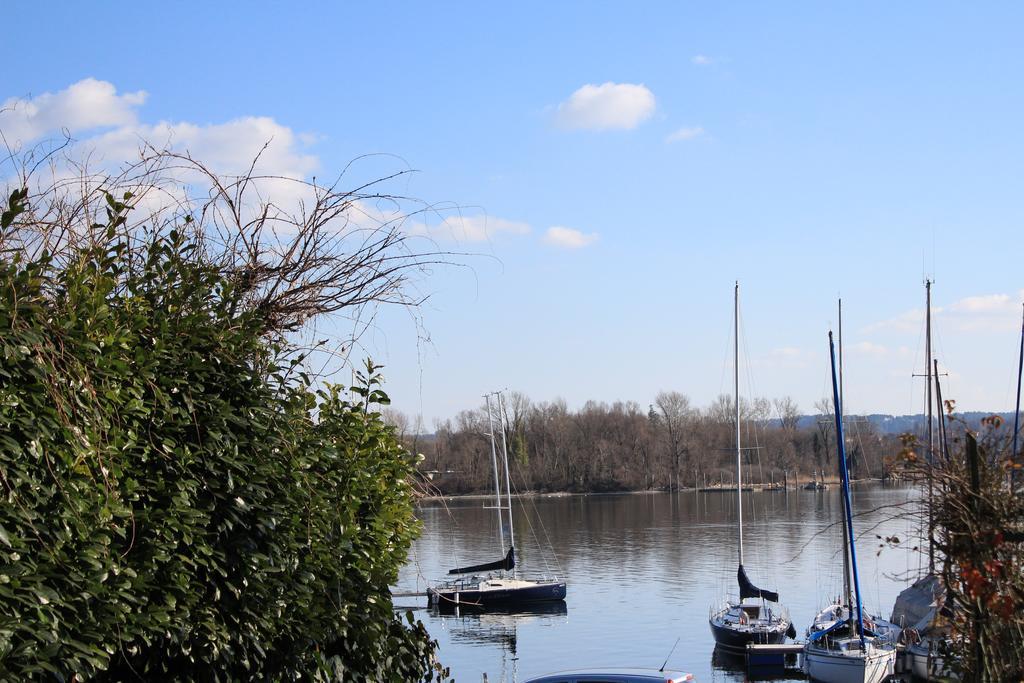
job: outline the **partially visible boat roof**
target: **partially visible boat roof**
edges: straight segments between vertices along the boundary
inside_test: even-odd
[[[646,683],[656,681],[660,683],[681,683],[695,680],[692,674],[674,670],[660,670],[649,668],[597,668],[579,669],[557,672],[529,679],[524,683]]]

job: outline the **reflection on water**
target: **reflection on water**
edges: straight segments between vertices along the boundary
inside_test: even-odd
[[[667,665],[694,673],[700,681],[745,681],[741,663],[717,658],[708,624],[709,607],[736,590],[735,498],[725,493],[630,494],[527,499],[516,509],[517,551],[522,570],[557,573],[568,581],[567,601],[542,605],[526,613],[462,612],[455,615],[423,610],[418,614],[440,645],[440,657],[458,681],[514,681],[562,669],[586,666],[661,666],[678,637],[679,642]],[[778,590],[801,636],[815,613],[838,593],[842,582],[838,491],[802,491],[750,493],[744,501],[744,550],[746,571],[758,586]],[[479,499],[424,504],[419,511],[425,529],[403,570],[397,590],[425,590],[426,581],[443,577],[448,568],[499,552],[495,516]],[[856,521],[864,603],[871,611],[888,614],[896,595],[919,567],[918,555],[888,548],[879,554],[877,534],[909,538],[914,531],[905,520],[888,520],[895,506],[917,496],[911,488],[856,487],[853,506],[862,513]]]
[[[745,664],[744,659],[741,655],[734,654],[722,649],[715,647],[712,653],[711,664],[715,669],[725,672],[730,672],[742,675],[745,671]]]
[[[452,642],[476,645],[498,645],[515,658],[517,654],[517,629],[522,625],[538,625],[546,621],[550,625],[560,621],[564,624],[567,613],[567,605],[563,600],[528,606],[522,609],[504,608],[481,610],[469,610],[459,607],[449,610],[432,609],[430,613],[431,617],[443,624],[451,636]]]

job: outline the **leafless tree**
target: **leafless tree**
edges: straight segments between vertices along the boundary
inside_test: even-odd
[[[409,435],[410,425],[409,417],[404,413],[391,407],[387,407],[382,410],[382,416],[386,423],[394,427],[396,436],[398,437],[399,441],[404,443]]]
[[[518,488],[548,491],[601,491],[683,487],[692,478],[698,486],[706,473],[716,482],[719,474],[734,472],[734,418],[731,398],[725,395],[704,411],[695,409],[685,395],[678,392],[662,392],[646,411],[630,402],[605,403],[590,401],[577,411],[569,410],[564,401],[532,403],[524,396],[509,392],[506,406],[510,414],[510,436],[518,442],[509,444],[510,452],[524,450],[526,457],[517,457],[513,472]],[[490,457],[482,411],[465,411],[439,429],[434,441],[438,450],[436,469],[453,473],[437,487],[449,493],[489,490]],[[835,449],[834,440],[826,442],[818,425],[800,429],[794,420],[792,429],[782,429],[773,421],[758,430],[759,459],[764,468],[764,481],[805,476],[816,467],[814,457],[825,458]],[[872,434],[870,444],[865,440],[864,457],[878,463],[877,476],[885,471],[882,458],[900,451],[896,438]]]
[[[757,397],[751,401],[749,413],[749,418],[760,425],[766,425],[772,414],[772,401],[765,397]]]
[[[344,314],[357,329],[365,325],[378,305],[394,304],[414,309],[427,296],[419,290],[420,278],[437,266],[453,264],[453,254],[440,251],[434,243],[403,229],[412,218],[432,211],[428,205],[387,191],[407,170],[352,188],[344,188],[345,172],[332,184],[256,174],[257,157],[247,173],[235,176],[220,175],[186,153],[142,145],[138,160],[115,172],[93,171],[88,162],[48,154],[42,161],[30,155],[7,159],[7,176],[29,191],[29,208],[0,239],[0,252],[49,253],[58,263],[82,252],[83,246],[124,244],[123,265],[127,272],[140,267],[143,247],[159,235],[179,234],[205,263],[219,270],[242,297],[237,314],[259,309],[268,335],[294,333],[314,318],[326,314]],[[277,197],[293,197],[294,203],[274,202],[264,197],[269,187]],[[115,235],[107,234],[112,223]]]
[[[788,432],[794,432],[797,428],[800,416],[800,408],[790,396],[784,396],[773,401],[775,410],[779,418],[781,427]]]
[[[685,445],[686,428],[692,414],[689,397],[674,391],[662,391],[657,394],[655,401],[661,419],[659,424],[663,429],[666,440],[666,446],[671,468],[672,481],[669,485],[675,490],[680,489],[680,469],[682,462],[688,450]]]

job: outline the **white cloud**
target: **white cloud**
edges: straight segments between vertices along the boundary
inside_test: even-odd
[[[801,357],[803,355],[803,351],[799,348],[795,347],[781,347],[770,350],[770,355],[778,358],[793,359]]]
[[[0,112],[0,129],[11,144],[27,145],[68,131],[76,138],[65,154],[72,159],[88,159],[91,172],[112,173],[139,159],[145,145],[191,155],[216,175],[233,176],[252,172],[261,178],[252,184],[256,194],[288,212],[312,198],[312,190],[305,182],[319,168],[319,159],[307,150],[321,138],[317,135],[297,132],[267,116],[244,116],[220,123],[198,124],[186,121],[141,122],[138,110],[147,97],[145,92],[119,94],[114,84],[89,78],[62,90],[29,99],[7,99]],[[482,215],[444,215],[429,226],[421,217],[409,218],[408,207],[385,201],[378,203],[353,201],[346,215],[347,225],[353,230],[372,229],[392,223],[409,234],[466,242],[482,242],[501,234],[522,235],[532,232],[529,224]],[[202,188],[207,181],[191,168],[167,168],[164,177],[175,181],[159,188],[137,188],[135,200],[139,219],[166,206],[185,201],[190,183]],[[71,167],[54,172],[74,175],[78,172]]]
[[[1011,306],[1015,309],[1017,304],[1012,302],[1010,296],[1005,294],[994,294],[992,295],[974,296],[961,299],[950,306],[950,310],[954,312],[970,314],[983,314],[997,312],[1004,310],[1008,310]]]
[[[892,318],[869,324],[862,331],[867,334],[878,332],[913,333],[921,329],[925,317],[925,313],[924,309],[912,309]],[[933,309],[933,313],[940,309]]]
[[[691,61],[694,65],[701,66],[708,66],[712,64],[714,60],[710,57],[702,54],[699,54],[692,57]]]
[[[0,108],[0,128],[9,144],[23,148],[44,139],[59,139],[66,130],[74,139],[63,156],[86,164],[96,183],[102,184],[102,173],[116,175],[126,165],[140,160],[140,152],[146,145],[191,155],[216,175],[229,176],[246,174],[258,155],[253,174],[264,177],[254,182],[253,189],[263,198],[272,198],[278,206],[290,208],[312,197],[308,185],[294,181],[308,179],[320,164],[317,157],[305,151],[313,138],[300,134],[268,117],[246,116],[221,123],[197,124],[185,121],[148,123],[140,121],[139,109],[146,99],[145,91],[120,94],[112,83],[87,78],[57,92],[26,99],[10,98]],[[188,168],[164,168],[162,179],[175,181],[157,188],[136,187],[136,214],[140,220],[149,213],[184,201],[190,183],[207,184],[195,168]],[[80,171],[71,164],[53,167],[53,181],[77,177]]]
[[[405,227],[410,234],[422,235],[437,239],[460,242],[482,242],[491,240],[500,234],[523,235],[531,233],[531,226],[526,223],[498,218],[482,214],[467,216],[454,216],[448,217],[435,224],[429,224],[422,222],[414,222]]]
[[[271,118],[250,116],[236,119],[224,123],[200,125],[188,122],[163,122],[152,124],[124,126],[81,142],[80,146],[92,150],[94,159],[104,162],[119,163],[137,157],[140,146],[145,142],[159,148],[166,148],[191,154],[217,173],[238,174],[246,172],[259,154],[259,159],[254,169],[254,174],[279,176],[294,179],[307,178],[318,166],[317,157],[301,152],[302,143],[298,134]]]
[[[959,299],[948,307],[948,312],[940,319],[940,323],[949,325],[959,332],[1005,332],[1019,328],[1022,314],[1021,302],[1024,297],[1024,289],[1014,297],[1006,294],[999,294],[972,296]]]
[[[585,247],[597,241],[600,236],[596,233],[592,233],[586,234],[578,230],[572,228],[561,226],[551,226],[545,233],[542,240],[547,244],[558,247],[572,249],[577,249]]]
[[[1021,302],[1024,298],[1024,289],[1015,295],[995,294],[970,296],[962,298],[945,307],[933,306],[932,311],[933,324],[948,332],[1004,332],[1019,327],[1021,318]],[[887,332],[907,334],[923,333],[925,314],[924,309],[913,309],[887,320],[877,322],[867,326],[865,332]]]
[[[656,105],[655,97],[649,89],[641,84],[615,83],[607,82],[600,85],[587,84],[575,91],[566,102],[561,103],[557,109],[557,121],[563,127],[573,129],[602,130],[615,129],[632,129],[653,115]]]
[[[666,142],[670,143],[677,142],[688,141],[704,135],[705,131],[702,127],[684,127],[675,131],[667,136]]]
[[[104,167],[137,160],[140,147],[145,144],[191,154],[217,173],[240,174],[247,171],[255,158],[260,155],[255,173],[296,179],[307,178],[318,166],[317,158],[302,151],[310,139],[268,117],[247,116],[222,123],[200,125],[188,122],[140,123],[137,109],[146,101],[146,92],[118,94],[115,85],[88,77],[56,93],[48,93],[29,99],[10,98],[0,108],[0,128],[10,144],[27,144],[68,131],[77,139],[69,156],[89,157],[91,163]]]
[[[484,214],[443,216],[444,209],[434,207],[411,216],[404,207],[392,201],[376,203],[361,200],[352,202],[351,208],[346,217],[355,229],[374,230],[384,226],[393,226],[407,234],[439,241],[468,242],[482,242],[489,241],[501,235],[519,236],[528,234],[533,230],[529,224],[495,217]],[[437,220],[429,222],[422,219],[425,214]]]
[[[0,128],[9,144],[13,147],[28,145],[46,136],[65,130],[72,134],[103,128],[134,125],[137,120],[136,109],[146,101],[147,93],[143,91],[118,95],[115,86],[108,82],[87,78],[56,93],[46,93],[30,99],[9,98],[0,105]]]

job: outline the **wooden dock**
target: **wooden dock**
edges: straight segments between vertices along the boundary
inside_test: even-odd
[[[753,653],[762,653],[767,654],[771,653],[780,654],[799,654],[803,652],[804,648],[804,643],[761,644],[754,644],[752,643],[747,645],[747,650],[748,654]]]
[[[780,672],[784,670],[788,677],[803,672],[799,662],[805,646],[801,643],[783,643],[781,644],[748,644],[746,651],[746,662],[748,671],[753,670],[763,670],[768,669]]]

